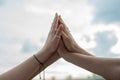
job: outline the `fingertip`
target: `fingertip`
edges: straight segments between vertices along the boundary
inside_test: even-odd
[[[60,18],[61,22],[63,22],[61,15]]]
[[[58,13],[56,11],[55,16],[58,16]]]
[[[59,15],[59,20],[61,24],[63,23],[61,17],[61,15]]]
[[[56,11],[55,16],[56,20],[58,20],[58,13]]]
[[[58,17],[58,25],[62,24],[61,23],[60,18],[60,14]]]
[[[61,18],[61,15],[59,15],[59,18]]]

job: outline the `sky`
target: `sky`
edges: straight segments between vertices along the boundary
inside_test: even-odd
[[[45,0],[0,0],[0,73],[2,73],[14,67],[22,62],[34,54],[41,49],[44,44],[51,26],[52,21],[56,12],[61,15],[68,27],[69,27],[72,34],[78,44],[83,48],[89,51],[93,54],[100,57],[119,57],[120,55],[120,35],[119,37],[120,31],[120,11],[119,6],[120,0],[51,0],[53,1]],[[62,59],[61,59],[56,62],[47,68],[46,71],[47,78],[54,76],[57,77],[63,77],[71,75],[74,77],[82,77],[91,76],[92,73],[89,72],[81,68],[71,64]]]

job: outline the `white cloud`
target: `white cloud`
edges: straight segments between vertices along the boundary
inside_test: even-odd
[[[0,62],[3,66],[0,67],[5,67],[6,63],[7,64],[9,65],[7,68],[3,68],[8,70],[8,68],[10,65],[10,68],[19,63],[23,61],[29,57],[33,53],[29,54],[22,54],[21,50],[23,43],[24,45],[25,40],[32,40],[30,41],[33,45],[39,44],[36,46],[41,45],[43,45],[45,39],[49,30],[50,29],[54,14],[56,12],[60,13],[65,21],[65,22],[69,27],[75,39],[81,47],[88,49],[93,48],[95,48],[97,44],[95,40],[95,37],[96,33],[106,31],[113,31],[116,36],[117,36],[118,40],[117,44],[113,47],[111,51],[115,53],[117,52],[118,53],[120,52],[119,48],[120,40],[119,34],[120,32],[119,25],[116,25],[116,23],[108,24],[98,23],[96,24],[92,23],[94,17],[94,13],[95,7],[87,2],[87,0],[75,0],[77,1],[70,0],[72,1],[62,0],[51,1],[45,0],[24,0],[20,1],[14,0],[12,1],[17,4],[14,5],[13,3],[9,3],[5,4],[10,7],[8,7],[3,10],[0,11],[0,36],[3,36],[8,37],[4,39],[8,39],[12,40],[14,39],[17,41],[16,42],[10,45],[11,44],[4,43],[0,43],[0,51],[3,50],[3,52],[8,53],[6,54],[1,54],[3,55],[2,58],[0,56],[1,61],[7,59],[11,60],[9,64],[6,62],[7,63]],[[79,67],[72,66],[63,61],[66,65],[62,66],[58,65],[60,64],[59,62],[49,68],[48,69],[47,71],[48,77],[56,74],[49,75],[51,74],[48,73],[53,71],[64,74],[60,76],[62,76],[63,76],[66,74],[70,74],[74,76],[75,78],[76,76],[80,77],[79,75],[83,76],[86,75],[91,75],[91,73],[85,71],[78,68]],[[61,68],[67,68],[67,70],[62,71]],[[56,70],[53,70],[55,65],[57,65],[59,66],[54,69]],[[0,38],[4,38],[2,37],[0,37]],[[0,69],[4,69],[2,68],[0,68]],[[56,75],[57,76],[59,76],[60,75]],[[18,7],[17,5],[18,3]]]
[[[38,43],[33,43],[35,42],[31,41],[28,39],[27,41],[26,39],[22,46],[21,51],[23,53],[32,53],[36,51],[39,51],[41,48],[40,44],[39,46]]]

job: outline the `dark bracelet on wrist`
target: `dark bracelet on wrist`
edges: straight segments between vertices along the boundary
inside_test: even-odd
[[[45,66],[44,68],[44,63],[43,63],[40,61],[39,60],[34,54],[33,56],[35,59],[39,64],[39,71],[42,70],[43,69],[44,71]],[[45,71],[42,72],[44,72],[43,75],[43,80],[45,80]],[[41,80],[41,74],[39,74],[39,79]],[[40,68],[40,66],[41,66],[41,67]],[[41,68],[42,66],[42,69]]]
[[[42,66],[44,70],[44,64],[40,61],[39,60],[34,54],[33,56],[39,64],[39,66]]]

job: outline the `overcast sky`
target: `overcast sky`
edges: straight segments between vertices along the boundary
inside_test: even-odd
[[[62,16],[65,22],[68,26],[69,27],[72,34],[79,45],[85,49],[91,52],[97,56],[108,57],[119,57],[120,55],[120,48],[119,50],[120,44],[120,11],[119,6],[120,0],[51,0],[53,1],[47,0],[0,0],[0,73],[2,73],[10,69],[19,64],[35,53],[40,50],[44,43],[48,33],[51,26],[52,21],[56,12]],[[61,59],[46,69],[46,73],[48,78],[52,76],[63,77],[70,75],[74,77],[84,77],[89,76],[92,74],[91,73],[80,68],[76,66],[66,62],[62,59]]]

